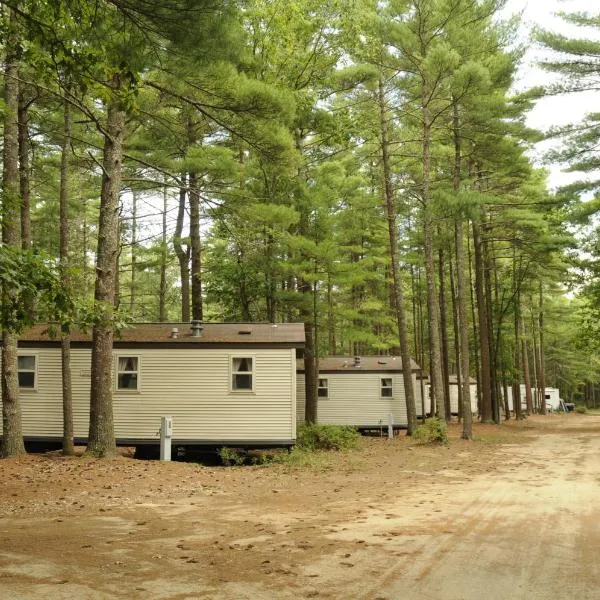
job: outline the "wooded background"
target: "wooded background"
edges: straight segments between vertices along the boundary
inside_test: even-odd
[[[70,424],[69,329],[87,325],[93,332],[91,419],[88,452],[99,457],[112,454],[111,352],[114,330],[136,321],[303,321],[306,328],[307,418],[315,422],[318,357],[332,354],[413,356],[431,376],[434,405],[441,418],[448,416],[448,374],[457,374],[466,391],[469,375],[477,377],[481,420],[499,422],[509,386],[560,387],[563,398],[597,405],[599,289],[596,168],[600,114],[589,115],[584,122],[551,133],[560,143],[551,158],[590,175],[585,182],[550,192],[545,171],[534,166],[526,153],[543,136],[524,125],[527,112],[542,94],[591,89],[600,71],[600,43],[538,31],[535,43],[562,52],[542,66],[565,77],[558,86],[515,94],[511,86],[524,50],[517,42],[518,18],[501,21],[499,0],[244,0],[100,0],[42,1],[14,0],[2,3],[1,39],[4,58],[1,278],[2,288],[2,341],[3,456],[22,453],[16,350],[19,331],[34,321],[54,322],[62,341],[66,452],[73,451]],[[410,435],[417,424],[410,376],[406,383]],[[598,28],[598,16],[564,15],[566,22]],[[527,394],[528,411],[545,404]],[[470,410],[465,411],[464,436],[470,437]]]

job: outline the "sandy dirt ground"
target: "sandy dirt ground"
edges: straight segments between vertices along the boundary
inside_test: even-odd
[[[49,454],[0,460],[0,596],[1,600],[116,599],[325,599],[414,600],[600,599],[600,517],[596,516],[600,492],[600,416],[570,414],[536,417],[499,427],[478,425],[474,443],[458,440],[458,427],[454,425],[449,446],[419,446],[402,435],[393,440],[366,438],[361,448],[301,467],[277,465],[226,468],[186,463],[160,463],[123,457],[107,462]]]

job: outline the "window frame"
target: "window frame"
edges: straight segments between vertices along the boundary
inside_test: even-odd
[[[253,354],[236,354],[238,353],[229,355],[229,392],[235,394],[255,394],[256,363],[256,356]],[[235,388],[233,384],[234,378],[237,375],[250,375],[251,379],[251,384],[250,388]],[[249,371],[236,371],[234,368],[234,361],[237,359],[241,360],[246,359],[251,361],[252,369]]]
[[[114,369],[115,373],[114,388],[116,393],[134,394],[141,392],[141,376],[142,360],[139,354],[122,353],[114,354]],[[119,374],[132,374],[134,373],[137,375],[137,384],[136,388],[123,388],[119,387]],[[123,371],[119,369],[119,360],[122,358],[135,358],[137,361],[137,371]]]
[[[380,377],[380,398],[393,398],[393,390],[394,386],[392,377]],[[389,385],[384,385],[384,381],[390,381]],[[388,394],[384,394],[384,390],[388,390],[391,392]]]
[[[17,378],[19,382],[18,388],[20,393],[23,392],[30,392],[37,391],[38,387],[38,371],[39,357],[38,353],[32,352],[19,351],[17,354]],[[34,374],[34,385],[31,387],[25,386],[21,386],[19,379],[19,375],[21,372]],[[20,357],[34,357],[34,369],[20,369],[18,363]]]
[[[317,383],[317,396],[320,400],[320,398],[328,399],[329,397],[329,378],[325,378],[319,377]],[[320,385],[323,380],[325,382],[325,386]],[[321,390],[325,391],[325,395],[321,395]]]

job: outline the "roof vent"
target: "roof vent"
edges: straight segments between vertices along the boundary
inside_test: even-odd
[[[383,360],[378,360],[378,362],[377,360],[378,364],[383,365],[387,364],[387,361]]]
[[[251,335],[251,330],[239,330],[238,333],[240,335]]]
[[[179,329],[176,327],[175,327],[171,329],[170,337],[173,339],[177,339],[179,334]]]
[[[204,328],[201,321],[199,320],[192,320],[190,324],[191,326],[191,333],[192,337],[201,337],[201,334]]]
[[[361,357],[359,356],[355,356],[354,359],[354,367],[360,367],[361,365]]]

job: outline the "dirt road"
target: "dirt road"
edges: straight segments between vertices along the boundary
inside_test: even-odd
[[[123,459],[107,462],[55,456],[31,456],[0,462],[0,599],[154,599],[177,600],[203,598],[219,600],[315,598],[433,600],[600,599],[600,576],[596,565],[600,552],[600,526],[595,515],[600,486],[600,416],[556,415],[501,427],[479,426],[473,444],[454,439],[448,447],[420,447],[403,437],[393,440],[367,439],[361,450],[332,457],[329,463],[308,467],[204,467],[189,463],[164,464]]]

